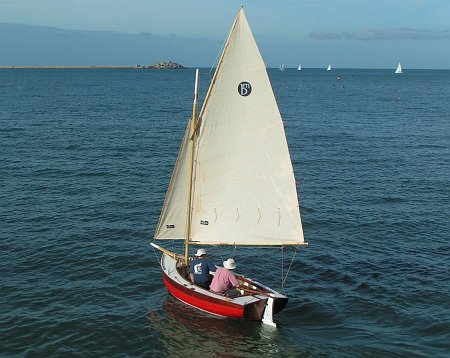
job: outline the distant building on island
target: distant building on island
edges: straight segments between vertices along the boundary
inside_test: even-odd
[[[171,61],[164,61],[147,67],[149,69],[182,69],[186,68],[182,65]]]

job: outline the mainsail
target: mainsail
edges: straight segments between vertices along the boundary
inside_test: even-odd
[[[286,140],[283,124],[264,63],[247,22],[244,12],[241,8],[232,28],[200,113],[195,137],[191,205],[190,243],[219,245],[298,245],[304,242],[294,175]],[[187,212],[186,207],[189,185],[188,167],[190,138],[187,130],[176,164],[155,236],[156,239],[184,239]]]

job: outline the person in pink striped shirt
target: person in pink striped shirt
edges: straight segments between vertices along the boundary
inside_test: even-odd
[[[223,294],[228,297],[235,297],[239,295],[239,291],[237,288],[239,284],[235,276],[231,270],[235,270],[236,266],[235,262],[231,257],[222,263],[224,267],[219,267],[217,268],[213,279],[210,286],[210,291],[214,293]]]

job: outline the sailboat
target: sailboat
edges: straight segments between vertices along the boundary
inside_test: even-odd
[[[332,69],[332,68],[331,64],[329,64],[326,70],[329,71],[333,70]]]
[[[395,74],[401,74],[403,73],[401,63],[399,62],[395,72]]]
[[[297,69],[298,71],[302,70],[302,67],[300,63]]]
[[[281,64],[279,68],[280,71],[285,71],[285,65],[283,64]]]
[[[195,285],[189,278],[190,248],[194,245],[203,245],[238,247],[278,247],[293,246],[297,250],[301,245],[305,245],[295,180],[282,120],[269,79],[266,68],[247,21],[242,6],[235,19],[200,111],[197,116],[199,70],[196,71],[192,111],[175,165],[153,240],[181,240],[184,246],[184,253],[175,253],[151,241],[151,245],[162,252],[160,263],[164,283],[169,293],[179,300],[200,310],[219,316],[256,320],[274,326],[273,315],[281,311],[287,304],[288,297],[250,278],[238,275],[240,295],[234,298],[226,297]]]

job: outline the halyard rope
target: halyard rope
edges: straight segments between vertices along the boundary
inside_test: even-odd
[[[292,257],[292,259],[286,272],[286,274],[283,279],[283,264],[284,260],[283,255],[283,247],[282,250],[282,287],[284,291],[284,283],[286,282],[288,274],[291,268],[294,261],[296,255],[298,251],[298,246],[296,246],[295,251]]]

